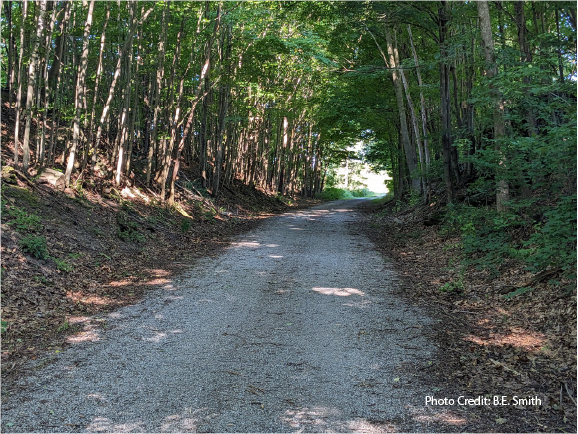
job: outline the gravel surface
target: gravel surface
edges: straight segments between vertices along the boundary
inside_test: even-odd
[[[5,432],[342,432],[432,431],[431,409],[424,409],[424,397],[432,392],[411,373],[430,364],[434,346],[421,334],[432,321],[421,311],[395,296],[396,274],[364,235],[357,233],[355,207],[361,200],[335,202],[269,219],[257,229],[238,238],[220,258],[199,260],[187,273],[157,288],[142,302],[99,318],[84,318],[84,332],[70,338],[77,343],[65,351],[29,365],[30,374],[4,395],[1,429]]]

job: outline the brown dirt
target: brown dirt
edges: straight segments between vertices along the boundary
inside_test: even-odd
[[[365,208],[364,229],[382,253],[392,258],[403,277],[403,296],[420,305],[427,307],[439,322],[430,332],[439,349],[438,362],[421,373],[439,385],[435,397],[480,396],[504,395],[511,404],[513,397],[539,397],[541,405],[513,406],[483,406],[451,409],[462,416],[459,431],[523,432],[576,432],[576,291],[565,291],[548,283],[555,276],[555,271],[534,276],[526,272],[520,264],[504,263],[497,278],[472,267],[464,270],[460,286],[459,264],[461,255],[458,238],[443,237],[439,224],[427,227],[423,223],[434,211],[428,207],[394,212],[392,202],[384,206],[371,205]],[[522,286],[532,286],[532,292],[507,299],[503,296]],[[444,292],[439,289],[453,281],[461,290]],[[575,288],[575,282],[566,282],[566,287]]]

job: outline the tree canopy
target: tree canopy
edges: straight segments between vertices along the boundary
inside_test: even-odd
[[[236,181],[283,194],[317,195],[325,186],[329,174],[347,158],[349,145],[365,143],[364,157],[375,167],[390,171],[395,198],[448,204],[449,215],[473,252],[482,252],[491,259],[506,254],[525,260],[536,269],[557,265],[571,270],[575,262],[576,152],[576,7],[574,2],[269,2],[186,2],[176,1],[112,2],[3,1],[2,14],[2,93],[14,113],[13,163],[32,173],[48,166],[63,169],[70,187],[90,176],[94,183],[137,184],[156,189],[164,200],[174,202],[176,184],[190,182],[218,197],[220,188]],[[520,242],[511,237],[518,230],[526,231]]]

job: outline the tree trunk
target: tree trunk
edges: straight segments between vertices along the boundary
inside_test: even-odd
[[[70,183],[71,174],[74,167],[75,155],[78,146],[80,135],[80,119],[84,96],[85,83],[88,63],[88,57],[89,39],[95,0],[91,0],[89,5],[87,17],[84,30],[83,39],[82,52],[78,72],[78,78],[76,88],[75,110],[75,114],[73,122],[73,138],[67,166],[65,174],[65,183],[66,187],[69,187]]]
[[[439,66],[440,70],[440,81],[441,115],[442,141],[444,176],[447,198],[448,203],[453,202],[455,194],[452,180],[451,159],[451,121],[449,79],[449,74],[448,57],[446,44],[448,19],[447,14],[447,1],[442,1],[439,10],[439,24],[440,62]]]
[[[415,149],[410,140],[405,110],[405,106],[403,96],[403,85],[400,73],[399,66],[396,61],[396,50],[393,45],[391,35],[389,29],[385,27],[385,33],[389,58],[389,63],[392,70],[392,76],[398,109],[399,114],[401,138],[406,159],[406,163],[408,167],[411,179],[411,189],[419,194],[421,184],[418,172],[417,158]]]
[[[44,14],[46,7],[46,0],[42,0],[37,10],[36,20],[37,24],[36,35],[34,39],[29,68],[28,79],[28,86],[26,104],[26,122],[23,143],[23,171],[26,172],[28,170],[30,155],[29,143],[30,139],[30,132],[32,120],[32,110],[34,95],[34,90],[37,78],[38,50],[44,26]]]
[[[500,157],[499,166],[496,171],[497,186],[496,189],[496,208],[498,212],[503,212],[507,211],[507,203],[509,200],[509,187],[504,175],[505,167],[504,157],[501,151],[500,142],[505,137],[504,108],[504,104],[501,94],[494,86],[490,85],[490,93],[494,102],[493,118],[494,122],[494,147],[496,152]],[[497,75],[497,66],[495,60],[494,47],[489,9],[487,1],[478,1],[477,6],[480,22],[481,33],[485,56],[485,74],[490,80]]]
[[[18,75],[17,80],[18,84],[18,88],[16,100],[15,117],[14,144],[14,166],[17,167],[19,163],[19,150],[20,146],[19,139],[20,120],[22,95],[23,69],[24,69],[23,58],[25,39],[25,27],[28,5],[27,0],[24,0],[22,4],[22,14],[20,30],[20,49],[18,65]]]

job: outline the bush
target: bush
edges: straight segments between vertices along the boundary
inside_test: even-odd
[[[480,269],[487,269],[497,273],[500,266],[507,259],[517,260],[525,264],[527,270],[536,273],[551,267],[560,268],[568,278],[575,278],[577,257],[576,250],[576,195],[562,197],[555,206],[551,206],[541,213],[542,217],[538,223],[524,217],[523,211],[527,211],[528,207],[512,203],[512,210],[504,213],[498,213],[491,207],[474,207],[466,205],[448,205],[442,228],[442,234],[450,235],[454,234],[461,236],[461,246],[466,257],[465,263],[475,265]],[[540,207],[532,207],[535,212]]]
[[[45,238],[41,236],[28,235],[21,239],[19,243],[23,250],[29,253],[38,259],[46,259],[49,257]]]
[[[30,214],[21,208],[13,207],[6,207],[4,211],[7,215],[14,219],[10,221],[6,224],[12,225],[20,232],[36,232],[42,229],[41,219],[38,215]]]

